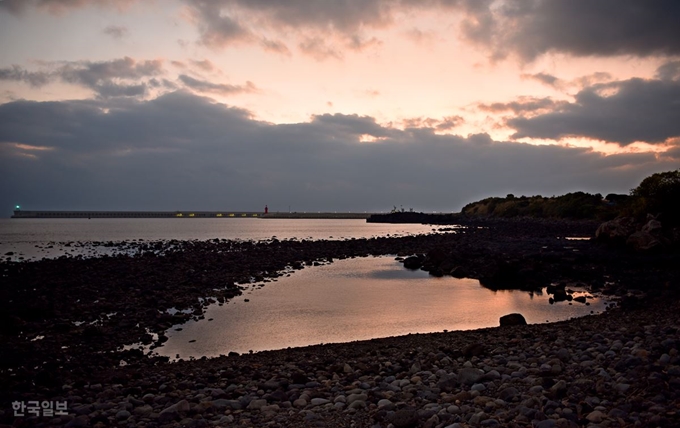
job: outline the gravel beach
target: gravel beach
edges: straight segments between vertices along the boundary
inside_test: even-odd
[[[680,307],[677,294],[678,254],[641,255],[587,241],[565,241],[565,236],[592,236],[593,224],[540,221],[471,223],[465,232],[429,236],[328,241],[207,242],[139,243],[139,256],[3,264],[2,366],[0,370],[1,422],[9,426],[149,426],[255,426],[382,427],[535,426],[539,427],[618,426],[680,426],[680,356]],[[249,277],[266,282],[288,269],[368,254],[419,255],[430,274],[456,275],[462,271],[490,287],[528,288],[551,284],[554,296],[569,296],[570,283],[617,297],[619,304],[606,313],[552,324],[522,325],[467,331],[419,334],[343,344],[334,344],[169,363],[161,358],[149,358],[138,351],[121,351],[123,343],[150,342],[151,333],[160,333],[178,321],[201,316],[203,305],[195,306],[196,298],[224,283],[222,300],[239,293],[238,282]],[[12,403],[35,401],[67,402],[67,415],[14,417]],[[169,306],[194,308],[194,312],[180,319],[157,311]],[[74,325],[74,321],[96,321],[95,325]],[[105,315],[111,312],[125,313],[125,317]]]

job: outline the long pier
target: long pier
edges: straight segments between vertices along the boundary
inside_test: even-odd
[[[266,214],[262,212],[242,211],[44,211],[14,210],[14,214],[10,218],[19,219],[39,218],[43,219],[94,218],[252,218],[275,219],[366,219],[374,213],[338,212],[270,212]]]

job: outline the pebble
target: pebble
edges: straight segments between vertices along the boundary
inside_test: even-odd
[[[680,354],[677,349],[680,318],[670,306],[666,312],[659,308],[632,317],[612,311],[605,315],[555,324],[529,325],[509,334],[493,330],[415,335],[342,345],[330,345],[176,363],[162,370],[150,365],[144,372],[129,366],[120,369],[144,376],[129,376],[125,386],[100,382],[86,388],[75,383],[68,392],[59,387],[56,393],[66,395],[71,415],[50,425],[63,426],[132,426],[185,425],[193,427],[230,426],[278,427],[312,426],[423,427],[434,428],[476,426],[533,426],[539,428],[570,428],[589,424],[593,426],[680,426]],[[470,343],[485,343],[486,353],[465,357],[462,352]]]
[[[330,403],[330,401],[326,399],[320,398],[313,398],[311,401],[312,406],[317,406],[324,405]]]

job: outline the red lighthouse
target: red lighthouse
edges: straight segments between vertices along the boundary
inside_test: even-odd
[[[264,213],[265,215],[268,214],[268,207],[269,206],[265,205]]]

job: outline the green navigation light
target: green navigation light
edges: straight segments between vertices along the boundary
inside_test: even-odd
[[[16,209],[20,209],[20,205],[16,205]]]

